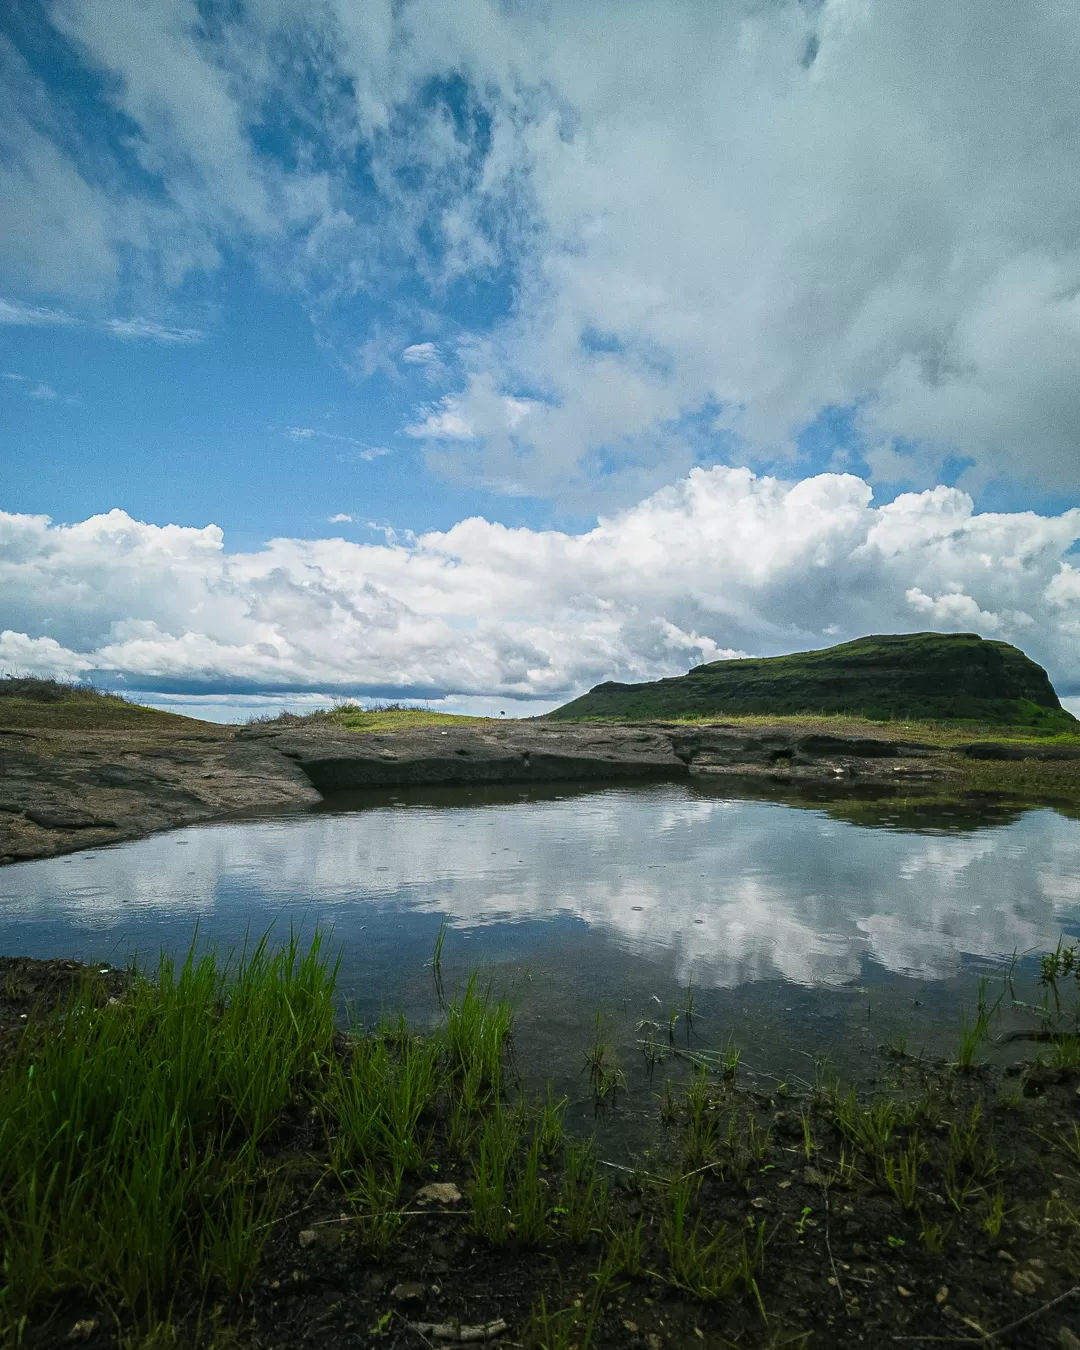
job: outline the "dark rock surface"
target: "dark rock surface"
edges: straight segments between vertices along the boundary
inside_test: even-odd
[[[689,771],[687,762],[676,753],[671,734],[657,727],[557,726],[539,722],[494,723],[363,734],[324,728],[246,728],[238,732],[240,739],[265,745],[298,765],[316,788],[324,795],[361,787],[685,777]]]
[[[615,725],[500,722],[378,733],[358,733],[317,726],[216,727],[182,719],[144,729],[0,731],[0,861],[16,862],[139,837],[156,831],[236,814],[304,808],[338,792],[361,788],[436,785],[672,779],[721,774],[798,781],[836,782],[857,777],[863,784],[940,777],[946,772],[940,752],[910,742],[800,733],[797,728],[700,727],[662,723]]]
[[[857,776],[864,781],[896,781],[905,777],[930,778],[942,776],[946,768],[926,761],[942,756],[932,747],[904,741],[803,733],[797,728],[747,728],[656,723],[632,724],[560,724],[534,721],[364,734],[326,729],[256,727],[238,731],[240,737],[263,742],[297,765],[323,795],[360,788],[522,782],[679,778],[717,774],[825,781]]]
[[[238,740],[234,730],[176,718],[176,722],[143,730],[0,730],[0,862],[13,862],[103,845],[236,812],[296,807],[318,802],[319,795],[299,768],[266,745]]]

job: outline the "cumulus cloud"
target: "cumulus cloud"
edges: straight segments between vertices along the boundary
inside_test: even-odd
[[[1070,550],[1080,535],[1080,508],[1055,516],[975,512],[970,496],[942,486],[875,507],[869,485],[852,475],[823,474],[794,484],[718,466],[699,470],[580,535],[507,527],[473,517],[445,531],[364,544],[337,539],[274,539],[258,552],[228,554],[221,530],[142,524],[118,510],[72,525],[54,525],[44,516],[0,515],[0,594],[4,596],[0,664],[25,670],[97,672],[145,689],[322,690],[429,697],[464,694],[559,700],[604,679],[641,680],[682,672],[694,663],[744,653],[765,654],[821,646],[872,631],[972,630],[1016,642],[1047,667],[1062,694],[1080,694],[1080,566]]]
[[[725,453],[752,463],[793,454],[798,432],[834,406],[851,407],[872,471],[893,481],[931,482],[946,457],[974,460],[973,484],[998,474],[1065,491],[1075,487],[1080,406],[1080,180],[1073,170],[1080,127],[1080,87],[1074,77],[1080,12],[1051,0],[943,6],[930,0],[856,0],[588,5],[559,0],[544,6],[322,0],[301,9],[263,0],[204,21],[194,1],[56,0],[49,15],[131,128],[121,143],[83,142],[9,48],[3,49],[10,96],[0,177],[0,278],[67,296],[116,293],[131,278],[163,290],[244,250],[305,298],[317,321],[361,371],[391,373],[397,360],[445,381],[440,398],[410,421],[444,471],[574,500],[627,502],[689,468],[696,454],[686,421],[706,418]],[[502,287],[502,308],[465,331],[446,299],[459,282]],[[364,291],[393,300],[369,328],[357,332],[355,298]],[[48,311],[16,306],[0,322],[45,322]],[[436,335],[406,347],[409,331]]]
[[[344,513],[337,513],[328,517],[328,523],[352,523],[353,518],[350,514]]]

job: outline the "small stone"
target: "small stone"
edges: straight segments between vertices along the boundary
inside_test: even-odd
[[[946,1302],[949,1295],[948,1286],[942,1285],[938,1290],[935,1296],[935,1303],[939,1306]]]
[[[89,1318],[76,1321],[67,1335],[67,1341],[75,1341],[89,1338],[96,1329],[98,1324],[97,1319]]]
[[[636,1323],[631,1320],[624,1319],[622,1324],[625,1330],[631,1333],[637,1333],[638,1327]]]
[[[407,1281],[395,1285],[391,1291],[391,1298],[398,1302],[413,1302],[422,1299],[426,1293],[425,1286],[419,1282]]]
[[[790,1180],[785,1180],[778,1183],[778,1189],[788,1189],[792,1184]]]
[[[753,1198],[750,1202],[750,1206],[758,1211],[768,1207],[768,1202],[766,1198],[761,1196]]]
[[[416,1202],[421,1204],[430,1202],[445,1205],[461,1203],[462,1196],[458,1186],[451,1182],[434,1182],[426,1185],[417,1192],[415,1198]]]
[[[1030,1270],[1021,1268],[1014,1271],[1011,1280],[1012,1288],[1019,1294],[1030,1296],[1037,1294],[1039,1287],[1043,1282],[1040,1276]]]
[[[319,1234],[313,1229],[307,1230],[303,1230],[298,1233],[298,1243],[301,1248],[305,1249],[315,1244]]]
[[[901,1285],[897,1285],[897,1291],[902,1297],[907,1298],[912,1296],[912,1291]]]
[[[650,1333],[646,1339],[649,1350],[662,1350],[663,1343],[660,1337],[655,1333]]]

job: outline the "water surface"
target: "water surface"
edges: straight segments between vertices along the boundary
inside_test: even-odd
[[[573,1083],[598,1012],[629,1067],[643,1018],[666,1027],[674,1009],[683,1036],[688,985],[694,986],[695,1034],[713,1046],[737,1039],[748,1061],[790,1075],[818,1048],[855,1069],[869,1048],[898,1033],[935,1052],[954,1042],[961,1005],[971,1001],[975,974],[1019,953],[1042,951],[1080,928],[1080,824],[1048,809],[995,814],[971,806],[929,813],[895,804],[878,812],[874,826],[845,820],[843,807],[748,800],[696,783],[589,789],[460,789],[361,797],[297,814],[190,828],[107,849],[11,866],[0,872],[0,951],[123,962],[134,952],[186,951],[197,921],[201,940],[234,948],[248,931],[331,928],[342,953],[342,985],[363,1020],[399,1008],[422,1025],[438,1016],[428,963],[439,925],[448,922],[443,975],[449,990],[479,965],[516,998],[522,1050]]]

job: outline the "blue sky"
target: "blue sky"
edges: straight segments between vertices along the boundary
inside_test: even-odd
[[[14,0],[0,20],[0,553],[0,662],[67,673],[162,697],[434,696],[456,706],[548,707],[602,677],[652,678],[711,654],[816,646],[871,628],[970,627],[1032,647],[1063,688],[1080,687],[1075,509],[1080,503],[1080,188],[1073,170],[1080,123],[1080,21],[1048,0],[1024,14],[999,1],[946,11],[921,0],[690,4],[346,3]],[[799,561],[788,554],[781,499],[814,503]],[[865,571],[887,521],[919,517],[902,549]],[[348,658],[329,663],[314,629],[331,614],[351,632]],[[136,552],[170,559],[133,591],[114,579]],[[581,564],[607,549],[605,529],[622,539],[617,576]],[[489,566],[462,608],[445,578]],[[879,588],[841,611],[825,600],[872,578]],[[807,583],[807,568],[833,568],[831,588]],[[299,549],[341,536],[344,553]],[[639,565],[638,599],[619,590]],[[294,540],[288,563],[266,545]],[[227,615],[207,596],[238,595]],[[700,569],[688,590],[681,553]]]

